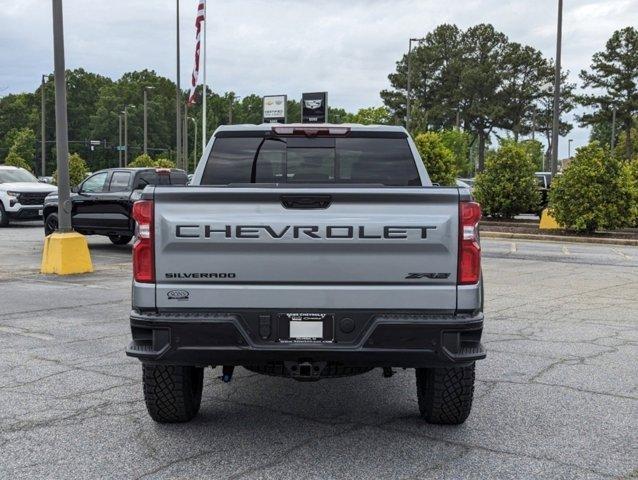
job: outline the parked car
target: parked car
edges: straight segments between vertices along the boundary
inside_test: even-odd
[[[543,209],[547,207],[549,198],[549,192],[551,185],[552,180],[552,176],[551,172],[536,172],[535,175],[537,182],[538,189],[540,193],[540,197],[541,199],[539,207],[538,212],[531,212],[540,214]]]
[[[57,191],[57,187],[39,182],[37,178],[25,169],[12,166],[0,165],[0,227],[5,227],[9,225],[10,221],[21,220],[34,220],[40,218],[43,212],[44,199],[49,193]]]
[[[473,190],[475,181],[475,178],[459,178],[458,181],[460,181],[467,185],[470,189],[471,190]]]
[[[98,171],[84,180],[71,194],[72,208],[72,226],[78,232],[87,235],[105,235],[116,245],[128,244],[134,235],[134,222],[131,216],[131,210],[134,202],[140,198],[142,190],[149,185],[167,185],[182,186],[187,184],[187,175],[183,170],[154,168],[115,168]],[[53,233],[58,227],[58,197],[56,193],[46,197],[43,211],[45,235]]]
[[[223,381],[230,381],[235,365],[258,373],[308,381],[362,374],[381,367],[386,378],[393,375],[393,367],[415,368],[418,406],[424,421],[437,424],[461,424],[471,411],[476,361],[486,356],[481,340],[483,321],[483,295],[478,228],[480,208],[463,189],[434,187],[407,131],[402,126],[238,125],[219,127],[188,188],[146,188],[133,207],[137,236],[133,249],[132,340],[126,353],[142,361],[145,402],[150,416],[157,422],[189,422],[199,411],[205,366],[222,365]]]
[[[472,191],[472,186],[464,181],[460,179],[457,179],[456,182],[457,187],[469,189],[467,190]]]
[[[36,178],[38,178],[38,181],[42,183],[53,184],[54,180],[52,176],[40,176]]]

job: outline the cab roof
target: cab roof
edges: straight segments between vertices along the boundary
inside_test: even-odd
[[[271,131],[274,127],[291,128],[325,129],[328,128],[348,128],[352,131],[371,132],[398,132],[407,134],[407,130],[402,126],[380,125],[344,124],[318,123],[289,123],[285,124],[273,123],[263,123],[261,124],[246,124],[224,125],[218,127],[216,132],[227,131],[234,131],[238,132],[245,131]]]

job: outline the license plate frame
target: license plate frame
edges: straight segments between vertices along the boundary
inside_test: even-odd
[[[303,312],[290,312],[278,314],[279,340],[282,343],[334,343],[334,313]],[[321,336],[317,335],[320,326]]]

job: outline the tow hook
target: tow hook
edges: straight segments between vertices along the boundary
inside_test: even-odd
[[[234,370],[234,366],[223,366],[222,371],[222,376],[220,377],[224,383],[229,383],[231,382]]]
[[[391,378],[394,374],[395,373],[393,369],[390,367],[383,367],[383,377],[386,378]]]

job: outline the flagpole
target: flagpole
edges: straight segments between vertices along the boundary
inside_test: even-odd
[[[206,63],[206,50],[207,42],[206,38],[207,24],[207,5],[205,0],[204,5],[203,45],[203,76],[202,89],[203,93],[202,112],[202,155],[207,143],[207,96]]]

